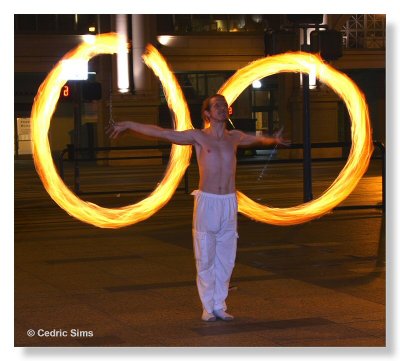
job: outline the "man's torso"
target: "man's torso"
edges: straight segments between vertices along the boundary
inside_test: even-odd
[[[203,130],[199,132],[196,138],[195,146],[200,176],[199,189],[207,193],[222,194],[235,193],[236,154],[238,141],[238,137],[226,130],[222,139],[217,139]]]

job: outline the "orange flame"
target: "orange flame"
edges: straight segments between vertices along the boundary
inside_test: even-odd
[[[72,216],[82,221],[104,228],[117,228],[133,224],[148,218],[156,212],[167,203],[174,193],[189,163],[191,154],[191,147],[174,145],[171,152],[171,157],[164,177],[155,190],[145,199],[135,204],[117,208],[105,208],[92,203],[83,201],[67,188],[59,176],[52,159],[48,138],[48,134],[51,118],[55,110],[62,86],[66,83],[61,60],[42,83],[35,98],[32,110],[32,132],[34,164],[46,190],[55,202]],[[177,129],[181,130],[191,128],[190,115],[183,95],[178,83],[162,57],[153,47],[149,47],[144,58],[146,64],[152,68],[159,77],[167,96],[168,104],[175,116]],[[116,34],[104,34],[96,36],[94,44],[84,43],[65,55],[63,59],[83,59],[87,60],[99,54],[112,54],[117,52],[122,39]]]
[[[255,80],[277,73],[286,72],[300,72],[309,73],[316,70],[317,77],[333,89],[346,102],[352,124],[351,131],[353,143],[347,163],[337,178],[322,196],[310,202],[289,208],[271,208],[257,203],[238,191],[239,211],[253,219],[263,222],[278,225],[289,225],[303,223],[327,213],[351,193],[366,170],[373,150],[369,117],[366,103],[364,97],[358,88],[348,77],[325,64],[316,56],[299,52],[278,55],[258,60],[241,69],[223,85],[219,92],[225,96],[230,105],[240,93]],[[62,63],[59,62],[40,87],[32,108],[32,125],[33,155],[35,166],[46,190],[57,204],[71,215],[82,221],[104,228],[117,228],[133,224],[149,218],[169,201],[176,189],[189,163],[191,154],[191,146],[172,145],[170,161],[163,179],[149,196],[136,204],[118,208],[105,208],[82,200],[69,190],[58,175],[52,159],[47,135],[52,117],[62,88],[66,81],[63,75]],[[148,46],[143,58],[145,62],[155,73],[162,83],[168,104],[174,115],[175,129],[184,130],[192,128],[188,107],[178,83],[162,57],[154,47]],[[67,54],[62,60],[75,58],[88,60],[92,57],[103,53],[112,54],[119,50],[122,39],[116,34],[97,35],[94,44],[83,44]]]
[[[326,191],[318,198],[309,202],[290,208],[274,208],[261,205],[252,200],[242,193],[238,191],[239,212],[255,220],[276,225],[291,225],[303,223],[324,215],[341,202],[352,192],[367,169],[373,149],[371,129],[367,105],[363,94],[352,80],[342,73],[323,63],[321,58],[311,54],[299,52],[276,55],[258,60],[239,70],[222,86],[219,92],[225,96],[228,104],[232,104],[239,95],[245,89],[254,81],[273,74],[285,72],[297,72],[308,73],[315,71],[319,79],[333,89],[344,101],[348,109],[351,121],[352,147],[346,164],[336,179]]]

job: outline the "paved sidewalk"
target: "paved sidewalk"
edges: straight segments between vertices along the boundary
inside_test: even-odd
[[[237,317],[231,322],[204,323],[200,320],[201,308],[195,284],[195,269],[191,238],[192,196],[177,191],[167,206],[150,219],[132,226],[115,230],[95,228],[72,218],[52,201],[43,188],[30,162],[16,162],[15,171],[15,346],[22,346],[347,346],[385,346],[385,246],[384,223],[380,209],[339,210],[306,224],[288,227],[270,226],[239,216],[239,239],[237,259],[228,300],[229,311]],[[272,165],[264,184],[256,183],[260,166],[252,165],[241,166],[238,170],[238,188],[250,195],[280,207],[301,202],[301,165]],[[159,167],[149,168],[147,173],[140,169],[114,168],[101,175],[96,167],[87,166],[81,171],[83,187],[90,190],[105,187],[132,187],[137,182],[153,187],[159,178]],[[379,161],[374,161],[368,173],[345,204],[377,204],[381,199]],[[314,164],[315,197],[336,177],[341,163]],[[122,194],[118,197],[110,195],[85,196],[84,198],[105,206],[112,207],[132,203],[144,195]],[[190,179],[191,190],[195,188],[197,174],[192,168]],[[34,331],[34,336],[28,337],[28,329]]]

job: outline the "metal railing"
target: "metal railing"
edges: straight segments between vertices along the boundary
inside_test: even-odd
[[[382,198],[382,204],[366,205],[358,205],[338,206],[334,208],[335,210],[356,209],[371,209],[369,208],[381,209],[385,214],[386,196],[386,155],[385,147],[382,141],[374,141],[373,144],[375,149],[379,149],[380,153],[380,157],[373,157],[373,159],[381,159]],[[312,143],[310,148],[341,148],[350,150],[352,144],[345,142],[330,142],[328,143]],[[254,164],[265,163],[265,156],[257,158],[257,156],[253,156],[253,159],[249,160],[238,158],[238,164],[244,163],[247,164]],[[321,158],[312,158],[312,162],[347,161],[346,155],[341,157]],[[268,162],[277,164],[280,163],[303,163],[303,158],[299,158],[297,159],[272,159]],[[290,146],[284,147],[277,147],[283,149],[303,149],[303,144],[291,144]],[[273,149],[273,147],[264,147],[262,148],[247,148],[250,149]]]
[[[70,161],[75,162],[75,166],[82,162],[105,160],[119,160],[142,159],[168,159],[169,155],[164,154],[157,156],[134,156],[112,157],[105,156],[99,157],[93,156],[97,152],[132,150],[153,150],[170,149],[172,145],[143,146],[107,147],[81,148],[74,148],[73,145],[70,145],[61,152],[59,159],[59,174],[64,181],[64,161]],[[374,159],[382,159],[381,171],[382,181],[382,204],[366,205],[360,205],[338,206],[333,209],[337,210],[354,209],[362,209],[375,208],[382,209],[385,213],[386,197],[386,188],[385,184],[386,178],[386,156],[385,147],[382,142],[374,141],[374,147],[380,151],[380,157],[374,157]],[[78,184],[78,189],[74,189],[75,193],[80,194],[98,194],[135,193],[150,192],[153,190],[121,190],[90,192],[84,192],[79,189],[79,181],[74,180],[74,185]],[[311,148],[340,148],[350,150],[352,143],[340,142],[332,142],[328,143],[312,143]],[[238,164],[254,164],[265,163],[265,156],[259,157],[253,156],[245,158],[238,158]],[[273,159],[267,161],[271,163],[303,163],[303,158],[297,159]],[[312,162],[344,161],[348,158],[344,156],[340,157],[324,158],[313,158]],[[178,188],[178,190],[183,190],[187,195],[189,192],[189,177],[187,168],[184,177],[184,187]],[[303,149],[303,144],[291,144],[290,146],[282,147],[282,149]],[[76,154],[87,152],[93,155],[87,159],[81,158],[77,159]],[[247,148],[256,150],[265,149],[273,149],[272,146],[259,148]],[[68,159],[63,158],[68,153]]]
[[[133,156],[111,157],[106,156],[98,157],[94,155],[97,152],[132,150],[152,150],[171,149],[171,145],[145,146],[135,146],[113,147],[75,148],[71,143],[60,154],[58,163],[60,176],[64,181],[64,162],[67,161],[74,162],[75,167],[78,166],[80,162],[88,162],[108,160],[122,160],[155,159],[168,159],[169,155],[164,154],[151,156]],[[79,177],[79,173],[74,172],[74,191],[76,194],[87,195],[112,194],[137,193],[152,192],[154,189],[126,190],[101,191],[95,192],[91,191],[89,192],[85,192],[80,189],[80,182],[75,178]],[[188,170],[185,171],[184,178],[184,187],[177,188],[177,190],[184,190],[185,194],[189,193],[189,187]],[[92,154],[87,158],[78,158],[76,154],[87,153]],[[68,158],[64,159],[65,154],[68,154]]]

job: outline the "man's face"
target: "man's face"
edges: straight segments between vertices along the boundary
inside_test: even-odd
[[[208,117],[210,121],[224,122],[228,117],[228,105],[224,98],[216,97],[210,100],[210,109],[206,114]]]

